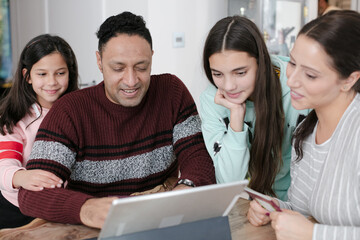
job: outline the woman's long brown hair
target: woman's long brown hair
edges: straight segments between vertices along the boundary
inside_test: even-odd
[[[360,49],[359,45],[360,41],[360,13],[350,10],[342,10],[340,11],[332,11],[306,24],[300,31],[298,35],[303,35],[316,41],[325,51],[327,53],[329,62],[339,75],[341,79],[347,79],[350,75],[352,73],[360,70]],[[301,160],[303,156],[302,146],[304,139],[312,133],[316,124],[318,119],[315,111],[313,109],[302,123],[296,130],[293,135],[293,141],[294,147],[297,157],[297,161]],[[356,92],[360,92],[360,79],[352,87]]]

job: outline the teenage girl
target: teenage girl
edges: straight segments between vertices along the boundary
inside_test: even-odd
[[[209,33],[204,47],[203,60],[205,73],[211,84],[202,94],[200,98],[200,113],[202,120],[202,129],[206,146],[214,162],[216,177],[218,183],[235,181],[244,179],[248,175],[250,179],[250,187],[260,192],[278,197],[287,200],[287,192],[290,182],[291,137],[298,121],[307,114],[308,110],[296,110],[291,105],[289,88],[286,84],[285,70],[289,59],[284,57],[270,56],[262,36],[255,24],[247,18],[236,16],[224,18],[217,22]]]
[[[42,170],[26,170],[25,166],[30,155],[37,131],[41,122],[55,101],[65,94],[78,89],[78,69],[75,54],[67,42],[60,37],[44,34],[34,38],[26,45],[21,54],[20,58],[10,91],[0,102],[0,188],[1,192],[0,197],[0,228],[17,227],[29,223],[33,218],[24,215],[19,211],[17,196],[20,187],[34,191],[40,191],[47,188],[61,187],[63,183],[61,179],[49,172]]]

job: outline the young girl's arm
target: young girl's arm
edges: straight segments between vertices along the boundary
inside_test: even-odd
[[[16,171],[13,176],[13,180],[12,183],[14,188],[19,188],[21,187],[28,190],[36,191],[40,191],[44,189],[45,188],[50,188],[61,187],[63,182],[61,179],[52,173],[42,170],[25,170],[21,169],[21,170]]]
[[[16,192],[21,187],[29,190],[38,191],[44,188],[60,187],[63,181],[55,175],[49,172],[42,170],[35,170],[29,171],[24,168],[26,163],[23,157],[23,150],[24,142],[22,136],[22,134],[15,130],[13,134],[8,134],[4,136],[0,134],[0,187],[1,191]]]

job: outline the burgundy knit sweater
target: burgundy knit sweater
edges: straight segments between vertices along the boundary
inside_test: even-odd
[[[198,186],[215,183],[215,175],[212,161],[206,150],[201,132],[201,123],[193,99],[183,83],[175,75],[164,74],[151,76],[151,81],[147,94],[139,105],[135,107],[126,107],[110,102],[106,97],[103,82],[93,87],[80,90],[66,95],[55,103],[40,126],[28,164],[26,169],[43,169],[54,173],[68,183],[66,188],[46,189],[39,192],[34,192],[21,189],[19,193],[19,203],[21,211],[26,215],[37,217],[56,222],[76,224],[80,223],[80,209],[86,200],[93,197],[115,196],[127,196],[134,192],[148,190],[162,183],[170,176],[177,176],[180,169],[181,178],[190,179]]]

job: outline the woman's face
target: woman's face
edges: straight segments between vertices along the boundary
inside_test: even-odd
[[[221,91],[224,96],[228,101],[236,104],[240,104],[246,101],[252,94],[254,90],[255,86],[255,82],[258,65],[257,64],[256,58],[252,57],[246,52],[237,51],[231,50],[227,50],[211,55],[209,59],[210,68],[212,73],[212,77],[217,88]]]
[[[335,101],[337,100],[341,93],[341,89],[345,81],[341,80],[337,72],[331,67],[330,58],[318,42],[304,35],[300,35],[297,39],[290,55],[290,61],[287,67],[286,73],[288,78],[287,84],[291,90],[291,101],[294,108],[299,109],[318,109],[329,106]]]

